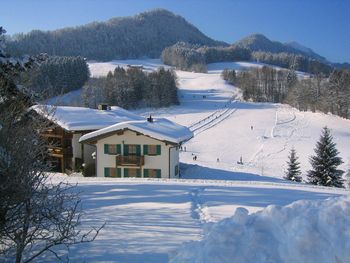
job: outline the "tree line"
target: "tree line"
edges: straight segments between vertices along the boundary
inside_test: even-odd
[[[270,67],[265,66],[261,68],[253,68],[246,71],[241,71],[237,73],[236,80],[235,84],[242,89],[244,100],[250,100],[256,102],[272,102],[276,103],[280,102],[284,102],[288,94],[288,93],[297,81],[297,77],[295,72],[291,71],[283,70],[277,70]]]
[[[320,111],[326,113],[330,112],[344,118],[350,118],[350,70],[344,69],[334,69],[328,78],[322,74],[311,75],[304,78],[298,78],[294,70],[279,70],[264,66],[261,68],[256,68],[245,71],[238,72],[234,84],[242,89],[244,99],[256,102],[264,102],[285,103],[304,111],[310,110],[313,111]]]
[[[159,70],[149,73],[147,73],[138,68],[133,68],[125,69],[118,66],[113,72],[109,72],[106,77],[96,78],[92,78],[83,88],[82,97],[84,106],[95,108],[101,103],[107,103],[110,105],[117,105],[124,108],[135,108],[139,106],[156,107],[165,107],[179,103],[177,95],[176,76],[175,72],[161,68]]]
[[[85,60],[81,57],[66,57],[50,56],[43,62],[25,71],[21,72],[20,78],[17,82],[29,89],[40,97],[44,99],[48,98],[82,88],[82,87],[88,79],[90,74],[88,66]]]
[[[252,61],[265,63],[278,66],[285,68],[292,68],[295,70],[306,72],[314,74],[321,73],[329,75],[333,69],[331,65],[305,55],[284,52],[278,53],[274,53],[262,51],[251,51],[250,49],[237,45],[232,45],[228,47],[219,47],[221,46],[212,47],[195,45],[182,42],[179,42],[174,45],[168,47],[163,50],[161,57],[165,64],[175,66],[179,69],[198,72],[207,72],[207,68],[206,64],[211,63],[227,61]]]
[[[165,64],[175,66],[179,69],[183,70],[199,72],[207,72],[207,64],[209,63],[227,61],[231,61],[250,60],[250,50],[243,48],[234,46],[226,47],[212,47],[195,45],[182,42],[175,43],[176,44],[166,48],[162,51],[161,58]]]
[[[251,52],[251,59],[254,61],[273,65],[278,66],[285,68],[292,68],[296,70],[313,74],[318,74],[322,73],[328,76],[332,72],[333,68],[331,65],[327,64],[316,59],[312,58],[299,54],[287,53],[285,52],[275,53],[259,51]]]

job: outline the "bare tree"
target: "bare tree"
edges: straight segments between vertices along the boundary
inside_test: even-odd
[[[82,214],[79,196],[73,185],[66,183],[53,183],[49,181],[47,173],[50,169],[47,153],[47,146],[39,132],[48,127],[46,122],[32,118],[30,113],[24,112],[16,106],[10,105],[5,112],[0,113],[1,124],[0,137],[0,225],[0,254],[6,258],[13,257],[19,262],[28,262],[48,251],[53,253],[58,257],[60,256],[54,252],[53,247],[59,245],[68,245],[94,240],[101,228],[84,233],[80,232],[79,227]]]
[[[49,127],[49,123],[35,117],[28,109],[30,102],[29,96],[20,96],[22,93],[14,83],[13,79],[15,68],[10,65],[3,59],[0,63],[0,261],[7,259],[12,259],[16,262],[30,262],[48,251],[59,257],[61,256],[55,252],[54,247],[58,245],[64,245],[69,246],[77,243],[93,241],[103,226],[84,233],[79,230],[82,213],[79,196],[74,186],[67,183],[51,183],[47,174],[50,169],[47,152],[47,144],[40,132]]]

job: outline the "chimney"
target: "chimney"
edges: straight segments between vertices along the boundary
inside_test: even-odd
[[[151,115],[147,118],[147,120],[148,122],[153,123],[153,119]]]

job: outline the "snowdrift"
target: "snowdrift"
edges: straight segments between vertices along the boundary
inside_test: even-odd
[[[350,196],[345,197],[332,198],[321,201],[298,201],[283,207],[271,205],[259,212],[249,215],[245,208],[239,208],[232,217],[223,220],[213,225],[202,240],[186,243],[177,251],[170,256],[170,263],[187,262],[208,262],[212,263],[233,262],[237,263],[264,262],[326,262],[349,262],[350,256]]]

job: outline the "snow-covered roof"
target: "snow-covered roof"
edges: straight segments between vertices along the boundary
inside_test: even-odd
[[[127,129],[143,134],[162,141],[166,141],[174,143],[180,143],[189,139],[193,137],[193,133],[186,127],[175,123],[168,120],[164,118],[153,118],[152,123],[145,119],[137,121],[129,121],[120,123],[107,127],[103,129],[92,132],[85,135],[80,138],[79,142],[84,142],[94,140],[99,137],[103,137],[113,133],[120,130]]]
[[[36,105],[31,108],[41,115],[49,119],[66,130],[71,131],[81,131],[98,130],[112,125],[118,123],[134,120],[143,120],[144,118],[122,108],[114,106],[109,110],[100,110],[81,107],[77,107],[59,106],[55,107],[50,105]]]

